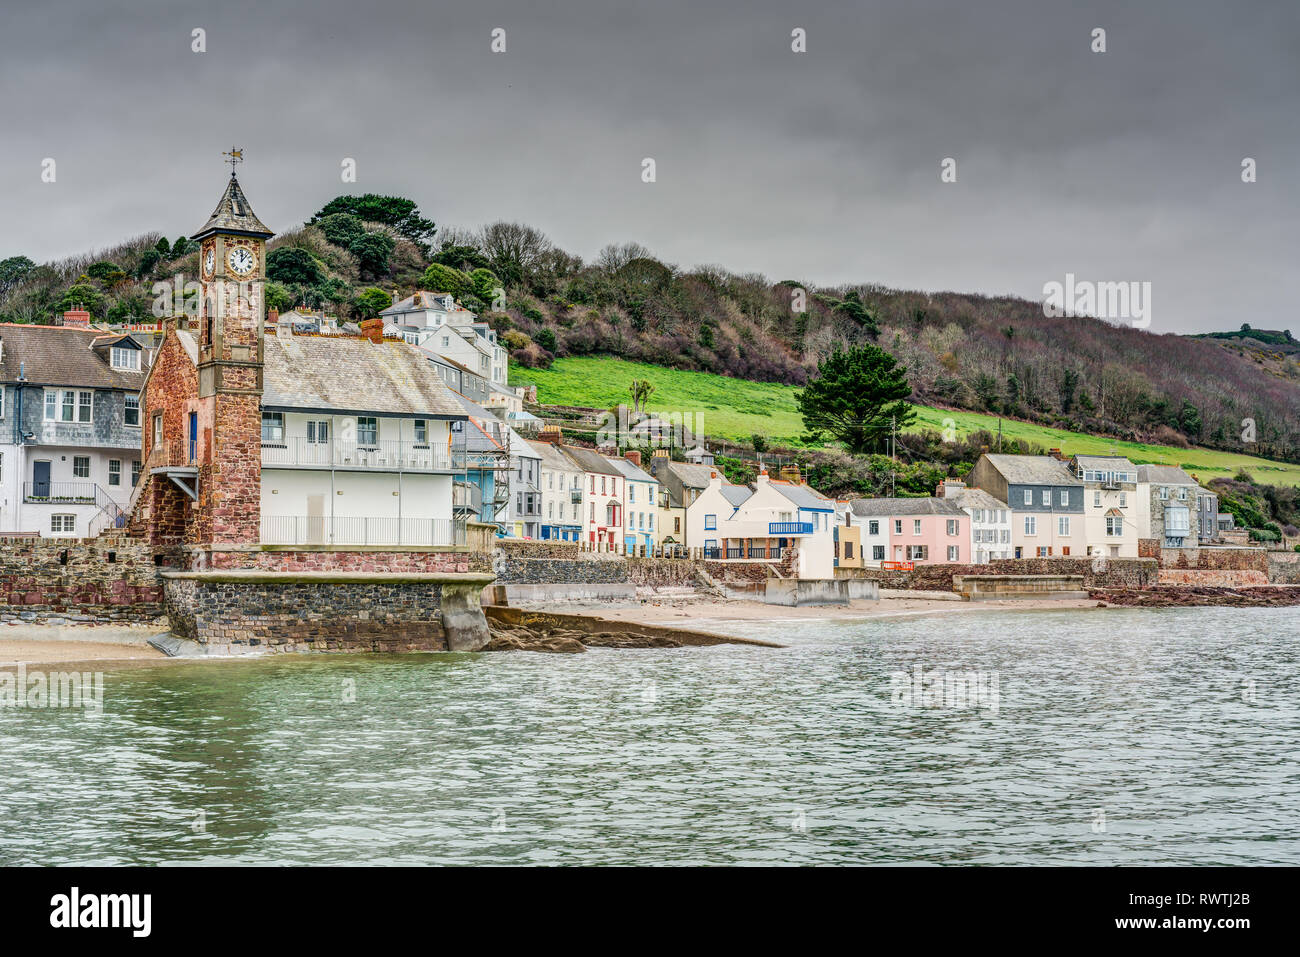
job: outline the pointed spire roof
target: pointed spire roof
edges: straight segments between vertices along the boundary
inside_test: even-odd
[[[233,172],[216,208],[206,224],[190,238],[199,240],[213,233],[219,232],[230,233],[268,238],[274,235],[257,217],[252,210]]]

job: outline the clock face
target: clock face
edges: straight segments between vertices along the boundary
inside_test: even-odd
[[[254,269],[255,261],[253,254],[250,250],[238,246],[229,253],[227,261],[230,268],[236,275],[245,276],[251,273]]]
[[[203,265],[204,273],[208,276],[212,276],[215,266],[215,247],[209,247],[206,252]]]

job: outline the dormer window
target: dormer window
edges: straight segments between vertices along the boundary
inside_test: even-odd
[[[110,364],[112,368],[129,371],[140,371],[140,350],[126,347],[113,346],[110,351]]]

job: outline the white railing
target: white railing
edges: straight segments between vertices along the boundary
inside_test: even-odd
[[[423,443],[395,441],[377,441],[369,443],[339,440],[320,442],[295,437],[277,441],[262,441],[262,467],[350,468],[383,471],[417,471],[422,472],[464,470],[464,454],[452,454],[444,447]]]
[[[416,545],[434,546],[463,545],[466,541],[466,526],[463,520],[417,518],[373,517],[265,516],[261,517],[260,535],[262,544],[313,545]]]

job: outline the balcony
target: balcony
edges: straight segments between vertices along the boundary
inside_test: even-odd
[[[778,536],[809,535],[814,531],[813,524],[809,522],[770,522],[768,535]]]
[[[262,544],[295,545],[371,545],[439,546],[462,545],[466,543],[466,523],[462,520],[383,517],[270,516],[261,517],[260,536]]]
[[[264,468],[327,468],[381,471],[439,472],[462,471],[466,468],[463,454],[453,455],[443,448],[429,445],[396,441],[377,441],[369,444],[337,440],[318,442],[298,437],[275,441],[262,441],[262,464]]]
[[[92,505],[96,503],[96,484],[89,482],[61,482],[42,481],[38,482],[23,482],[23,497],[25,503],[46,504]]]

